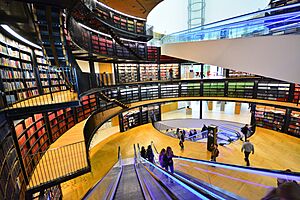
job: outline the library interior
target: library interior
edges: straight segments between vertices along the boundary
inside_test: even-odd
[[[0,199],[52,200],[101,199],[159,200],[170,199],[226,199],[300,200],[300,56],[300,0],[265,0],[260,2],[264,7],[254,5],[256,1],[231,0],[227,2],[208,0],[47,0],[0,0]],[[238,11],[233,15],[226,15],[221,11],[225,9]],[[156,13],[160,19],[154,24],[152,18]],[[169,29],[173,25],[179,25],[183,28]],[[223,18],[211,18],[218,14]],[[158,30],[159,25],[167,29]]]

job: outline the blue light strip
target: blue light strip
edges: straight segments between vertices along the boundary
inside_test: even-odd
[[[198,160],[180,157],[176,158],[173,159],[188,161],[186,162],[191,162],[200,164],[218,167],[231,170],[244,172],[248,173],[261,175],[265,176],[269,176],[275,178],[281,178],[291,180],[300,181],[300,174],[298,175],[288,174],[284,172],[277,172],[266,169],[255,168],[239,166],[227,164],[220,163],[207,161]]]
[[[276,11],[287,9],[298,7],[300,6],[300,3],[295,3],[297,4],[293,4],[285,6],[275,8],[271,8],[263,10],[253,12],[238,16],[237,16],[230,18],[215,22],[211,23],[201,26],[195,27],[189,30],[192,31],[196,29],[202,29],[208,26],[219,24],[223,22],[233,21],[231,20],[247,17],[258,16],[259,14],[263,14]],[[187,31],[187,30],[183,30],[178,32],[177,32],[170,34],[170,35],[182,33]]]
[[[199,193],[195,190],[191,188],[187,185],[181,181],[172,176],[168,173],[167,173],[162,169],[158,167],[152,163],[151,163],[143,158],[141,158],[141,160],[149,164],[157,169],[165,175],[167,176],[178,183],[180,185],[195,195],[201,199],[205,200],[209,200],[208,198]]]
[[[206,192],[210,195],[218,199],[222,200],[226,200],[226,199],[216,194],[215,194],[212,192],[202,187],[200,187],[200,186],[185,178],[175,173],[174,174],[190,184],[196,187],[201,189],[202,190]]]

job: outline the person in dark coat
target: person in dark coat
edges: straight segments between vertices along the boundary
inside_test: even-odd
[[[147,154],[147,158],[149,162],[154,163],[154,155],[150,144],[147,149],[146,156]]]
[[[146,151],[144,145],[143,147],[142,145],[140,154],[142,158],[146,159],[147,158],[146,155]]]

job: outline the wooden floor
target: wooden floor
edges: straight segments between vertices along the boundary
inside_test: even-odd
[[[185,150],[181,151],[178,144],[178,140],[165,135],[153,128],[151,124],[147,124],[130,130],[123,133],[117,133],[104,140],[90,150],[91,163],[92,167],[92,172],[76,178],[62,184],[64,199],[79,199],[100,179],[104,176],[117,160],[117,147],[121,146],[121,153],[123,158],[133,157],[133,144],[138,143],[145,146],[149,145],[153,140],[158,150],[168,146],[172,147],[176,155],[208,160],[210,156],[206,149],[206,144],[190,142],[185,142]],[[300,171],[300,144],[300,139],[295,138],[288,135],[265,129],[257,128],[255,135],[251,138],[251,142],[255,145],[255,154],[250,156],[251,166],[273,169],[284,169],[289,168],[293,171]],[[245,180],[239,184],[238,181],[232,180],[224,182],[224,177],[217,176],[216,173],[233,176],[231,173],[209,168],[211,175],[210,182],[226,189],[233,188],[235,193],[241,196],[248,196],[252,199],[259,199],[266,191],[268,187],[276,184],[276,180],[259,177],[255,177],[248,175],[240,174],[235,177]],[[240,150],[242,143],[241,141],[237,141],[229,146],[220,147],[220,155],[217,161],[221,162],[241,165],[245,165],[242,154]],[[186,167],[184,162],[175,166],[176,169],[187,170],[190,174],[200,178],[204,175],[195,167],[201,168],[201,166]],[[63,145],[63,141],[74,142],[73,134],[80,134],[80,125],[76,126],[77,131],[68,132],[61,137],[58,141]],[[245,185],[247,180],[263,185],[254,189],[258,190],[257,195],[250,193],[254,187]],[[251,190],[246,187],[252,188]]]
[[[68,90],[65,91],[57,92],[52,93],[52,98],[50,94],[41,95],[31,98],[28,99],[12,105],[13,108],[28,107],[33,106],[48,105],[46,104],[62,103],[67,102],[74,101],[78,100],[78,95],[76,92],[72,92]]]
[[[45,183],[49,180],[54,180],[60,177],[66,176],[71,174],[75,172],[79,169],[83,169],[87,167],[87,162],[84,138],[83,137],[82,130],[85,121],[79,123],[65,133],[66,137],[61,137],[49,147],[36,167],[32,175],[29,183],[28,188],[32,188],[44,183]]]

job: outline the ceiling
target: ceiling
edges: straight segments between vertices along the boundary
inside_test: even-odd
[[[143,18],[147,18],[148,15],[153,8],[161,2],[164,0],[98,0],[101,2],[114,9],[127,14],[138,17]]]

